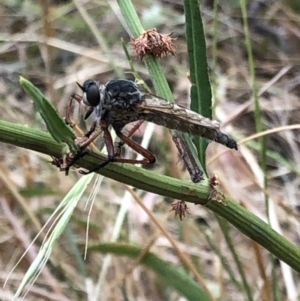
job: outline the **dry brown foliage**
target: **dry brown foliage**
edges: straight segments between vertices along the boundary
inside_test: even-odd
[[[130,38],[119,21],[119,13],[116,7],[107,5],[107,1],[5,1],[0,10],[0,71],[1,119],[45,129],[42,120],[37,116],[31,103],[18,84],[18,75],[28,78],[43,91],[63,115],[69,95],[77,90],[75,81],[81,82],[89,78],[95,78],[103,82],[124,76],[131,77],[129,67],[120,42],[122,36],[129,44]],[[263,190],[263,173],[260,167],[257,139],[251,140],[251,144],[240,144],[239,152],[231,151],[215,143],[209,145],[207,153],[208,171],[218,176],[221,190],[261,218],[266,219],[264,193],[268,195],[270,202],[270,220],[279,226],[283,235],[295,243],[299,243],[299,193],[300,181],[299,130],[288,130],[286,126],[300,124],[300,27],[299,14],[283,0],[261,7],[249,7],[249,19],[264,128],[279,130],[266,136],[268,155],[268,189]],[[1,143],[0,180],[0,248],[1,284],[54,209],[80,177],[75,170],[67,177],[50,164],[51,158],[23,149]],[[224,132],[238,139],[255,134],[253,102],[240,10],[223,1],[219,9],[219,23],[217,35],[217,56],[213,64],[213,11],[211,5],[202,5],[204,24],[207,36],[207,48],[215,97],[215,119],[220,120]],[[160,196],[138,190],[141,200],[172,238],[184,256],[191,258],[206,287],[216,296],[221,295],[221,300],[243,300],[245,294],[237,289],[210,245],[209,240],[221,252],[240,281],[235,265],[216,218],[206,208],[189,204],[189,213],[182,222],[170,212],[170,204],[179,200],[167,200]],[[86,260],[82,260],[85,248],[87,215],[85,202],[91,192],[91,186],[75,211],[68,230],[59,241],[47,265],[24,300],[87,300],[97,282],[106,256],[88,252]],[[128,214],[118,240],[150,250],[175,265],[182,267],[182,259],[166,237],[120,184],[105,178],[98,190],[90,217],[89,244],[111,241],[120,206],[128,201]],[[144,23],[150,22],[148,28],[156,27],[159,32],[174,32],[177,55],[164,57],[161,62],[178,103],[187,103],[190,84],[186,74],[188,67],[182,2],[176,1],[161,1],[153,2],[135,1],[139,14],[145,16]],[[181,300],[176,291],[167,289],[154,274],[128,257],[113,257],[104,278],[101,300],[123,300],[120,288],[124,279],[129,300],[167,300]],[[270,300],[271,264],[269,254],[232,227],[231,236],[254,294],[254,300]],[[158,173],[188,179],[168,131],[156,126],[149,147],[159,160],[153,168]],[[26,271],[37,254],[44,233],[26,255],[11,276],[5,288],[0,285],[0,300],[11,300]],[[281,266],[276,265],[277,285],[285,301],[295,291],[300,295],[299,275],[293,274],[293,281],[288,282]],[[135,66],[143,79],[151,85],[147,72],[142,63],[135,61]],[[140,142],[148,127],[144,124],[133,138]],[[163,52],[175,53],[174,47],[169,45]],[[148,53],[145,49],[137,54],[141,59]],[[84,126],[78,120],[77,125],[84,131]],[[180,210],[179,217],[184,215]]]

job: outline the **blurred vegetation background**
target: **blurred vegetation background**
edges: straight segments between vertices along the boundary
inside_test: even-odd
[[[91,78],[104,82],[117,78],[134,79],[120,39],[127,43],[135,67],[143,80],[152,88],[151,80],[143,63],[134,58],[128,33],[117,3],[113,1],[90,0],[58,1],[52,0],[38,1],[2,0],[0,7],[0,118],[15,123],[25,124],[33,128],[45,129],[43,122],[19,84],[19,75],[29,79],[44,92],[63,117],[69,96],[78,90],[76,83]],[[266,135],[268,188],[263,188],[263,172],[260,167],[260,145],[254,138],[241,145],[237,154],[214,142],[209,145],[207,153],[208,172],[218,175],[222,190],[255,214],[267,221],[267,208],[270,221],[292,242],[299,244],[299,219],[300,215],[299,190],[300,181],[299,130],[287,130],[286,126],[300,124],[300,6],[298,0],[264,1],[248,2],[247,9],[257,85],[264,129],[278,129]],[[213,300],[299,300],[300,288],[299,275],[277,261],[261,248],[234,228],[229,227],[205,208],[188,204],[189,212],[183,222],[170,213],[170,203],[176,201],[142,191],[137,191],[140,198],[171,235],[183,254],[189,257],[202,280],[201,285],[209,291]],[[166,285],[156,273],[127,257],[108,257],[97,252],[88,252],[85,261],[83,257],[86,241],[87,216],[86,201],[93,189],[92,184],[82,197],[63,236],[58,242],[45,269],[30,290],[24,300],[184,300],[177,290]],[[50,164],[50,157],[1,143],[0,180],[1,193],[0,228],[0,248],[1,284],[59,203],[81,176],[75,170],[67,177]],[[222,131],[238,140],[248,137],[256,133],[253,98],[240,2],[236,0],[220,1],[200,1],[206,39],[209,68],[213,94],[214,118],[221,121]],[[173,265],[182,267],[181,261],[171,244],[121,184],[105,178],[98,188],[89,222],[88,244],[111,242],[117,217],[122,203],[128,204],[128,211],[118,241],[148,249]],[[183,1],[135,1],[134,5],[145,29],[155,28],[162,33],[174,33],[177,55],[163,58],[161,62],[177,103],[188,106],[190,83],[187,75],[189,71],[185,33]],[[168,130],[156,126],[148,149],[156,155],[157,163],[150,169],[174,177],[188,179],[188,175],[183,166]],[[0,287],[0,300],[10,300],[37,252],[43,239],[38,239],[11,275],[5,288]],[[134,134],[135,141],[141,142],[147,124]],[[101,293],[95,296],[95,287],[100,281]],[[271,200],[266,209],[264,193]],[[237,251],[238,260],[234,259],[232,247]],[[246,279],[242,281],[241,269]],[[245,280],[250,292],[245,289]]]

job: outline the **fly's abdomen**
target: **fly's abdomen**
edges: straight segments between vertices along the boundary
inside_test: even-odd
[[[236,141],[231,138],[225,134],[221,132],[217,132],[215,137],[214,141],[224,145],[228,147],[229,148],[238,150],[237,144]]]
[[[153,95],[145,94],[141,102],[136,105],[136,112],[142,117],[139,119],[143,119],[165,127],[186,133],[196,136],[200,136],[219,143],[231,148],[237,149],[237,145],[236,142],[225,134],[219,131],[220,126],[219,122],[205,117],[190,110],[169,102]]]

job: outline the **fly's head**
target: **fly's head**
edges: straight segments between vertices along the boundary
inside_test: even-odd
[[[107,97],[105,87],[104,85],[100,84],[93,80],[89,79],[84,82],[83,86],[81,86],[78,82],[77,84],[81,89],[83,92],[82,100],[85,105],[89,106],[89,110],[86,113],[84,119],[86,120],[93,112],[95,113],[97,117],[101,119],[105,112],[106,112],[105,105],[106,100]]]
[[[105,86],[97,84],[97,82],[93,80],[89,79],[84,82],[82,87],[78,82],[77,84],[83,92],[83,100],[84,104],[91,107],[95,107],[99,105],[100,104],[102,104],[105,96]]]

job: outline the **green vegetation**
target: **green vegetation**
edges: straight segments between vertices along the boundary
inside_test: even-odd
[[[32,1],[26,2],[6,0],[3,10],[0,58],[3,71],[0,76],[1,112],[0,122],[1,164],[2,247],[1,252],[6,271],[11,271],[4,293],[17,296],[24,294],[26,284],[33,284],[39,290],[29,289],[27,299],[39,300],[51,292],[51,298],[81,300],[99,296],[98,300],[114,299],[177,300],[182,296],[189,300],[282,300],[294,298],[299,288],[295,272],[300,272],[300,249],[296,246],[299,215],[297,205],[299,172],[298,167],[299,147],[296,130],[285,129],[285,125],[298,124],[299,96],[297,60],[297,43],[300,39],[294,34],[300,27],[292,1],[256,7],[243,1],[232,1],[227,4],[216,1],[212,7],[196,0],[176,4],[169,2],[119,1],[115,3],[86,1],[84,5],[79,0],[42,4]],[[76,152],[75,137],[82,134],[76,126],[72,131],[63,119],[68,98],[76,91],[76,81],[82,83],[90,77],[104,82],[119,77],[133,78],[133,74],[157,95],[179,103],[185,98],[191,100],[191,108],[205,116],[221,120],[222,130],[233,137],[247,137],[267,129],[278,128],[278,133],[269,133],[245,144],[240,140],[238,152],[197,137],[182,136],[206,173],[204,180],[197,184],[191,182],[174,147],[170,133],[157,127],[142,126],[133,137],[139,142],[155,136],[147,147],[157,157],[157,162],[151,169],[125,164],[110,164],[97,172],[103,176],[81,176],[73,168],[68,177],[50,162],[55,158],[63,158],[69,151]],[[174,39],[177,54],[172,56],[172,46],[161,59],[147,54],[141,62],[135,57],[130,38],[136,38],[145,33],[143,19],[151,23],[151,18],[158,33]],[[181,222],[170,210],[170,200],[174,203],[180,200],[186,202],[188,213]],[[88,155],[78,161],[78,167],[91,169],[99,160]],[[220,184],[217,192],[211,190],[207,178],[217,173]],[[78,125],[82,124],[81,112],[75,104],[74,117]],[[28,247],[25,265],[19,261],[15,271],[14,265]],[[276,12],[284,16],[276,20]],[[276,264],[278,259],[288,265]],[[101,148],[101,138],[95,146]],[[48,287],[40,285],[46,279]],[[133,156],[126,150],[125,156]]]

